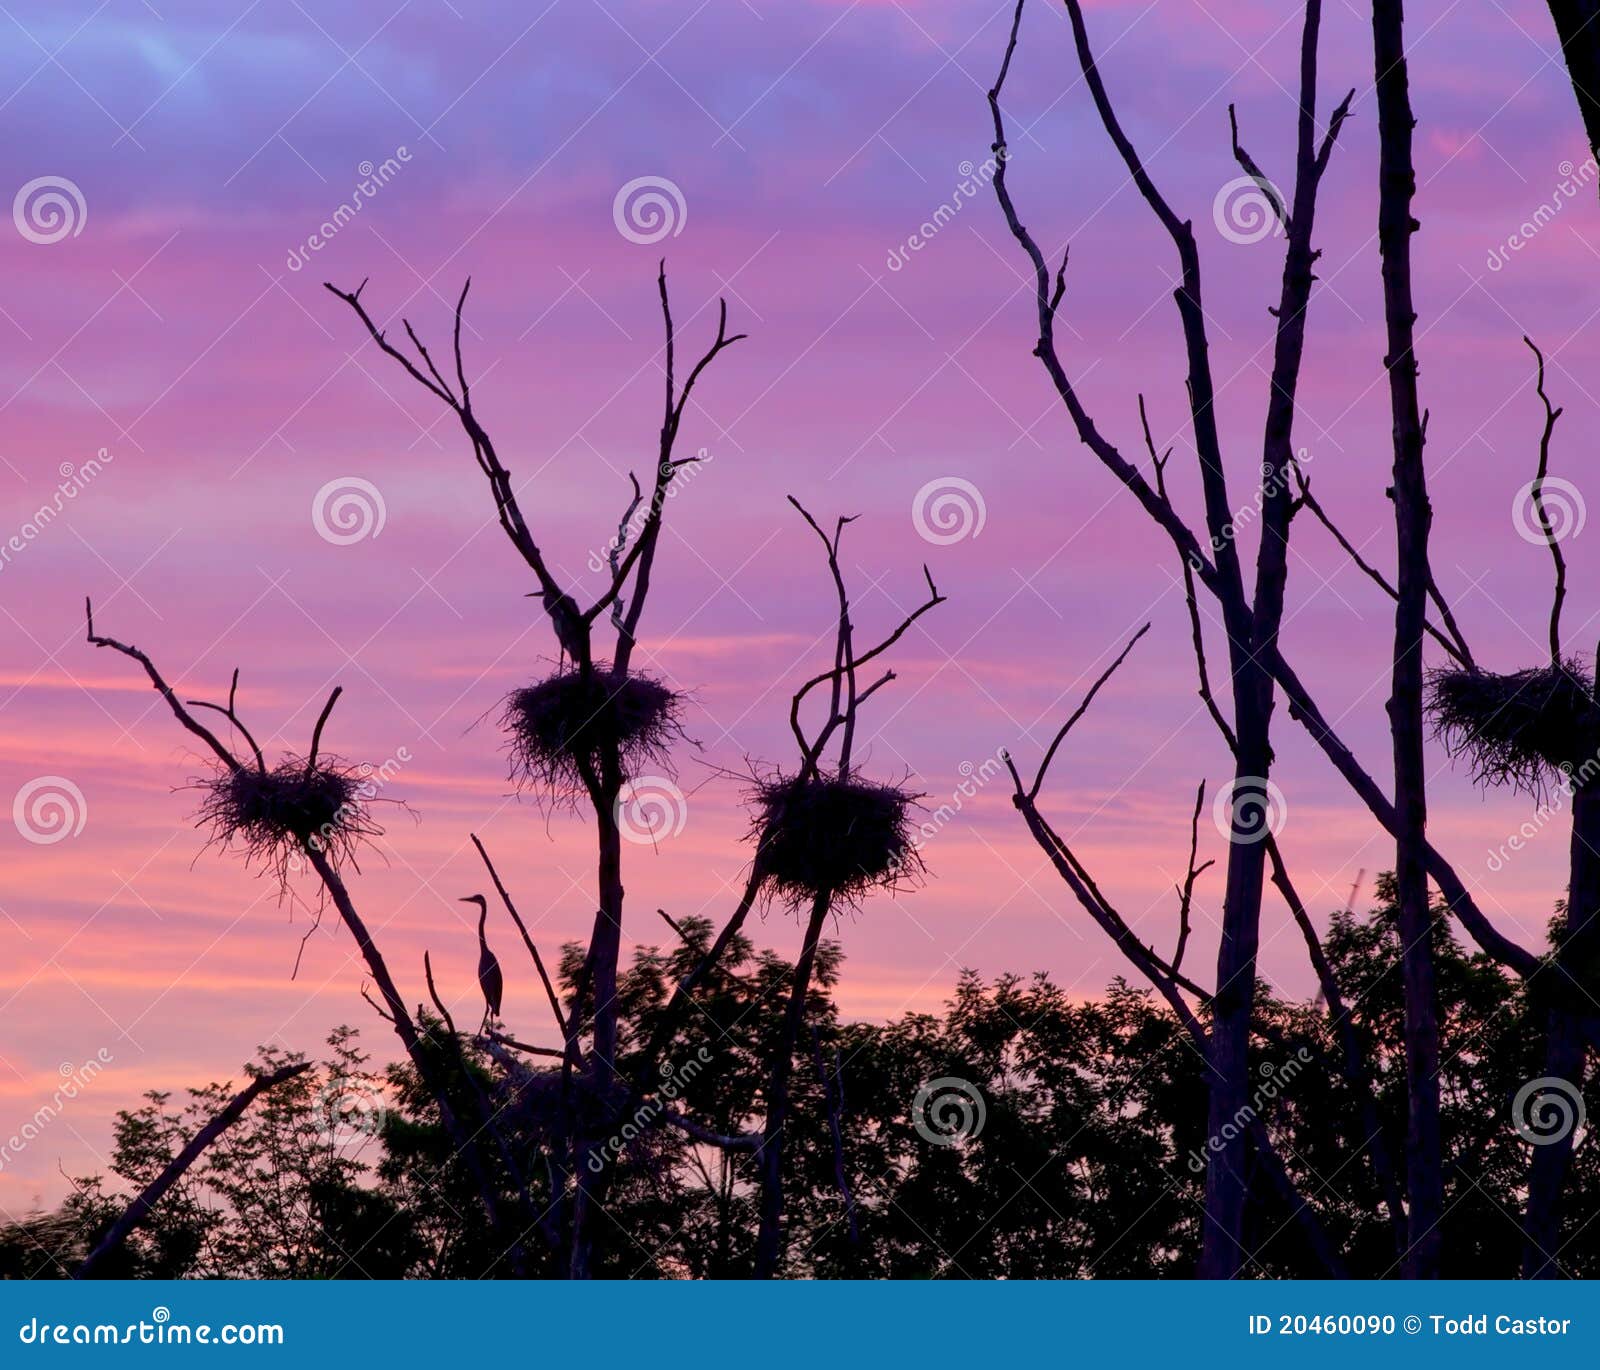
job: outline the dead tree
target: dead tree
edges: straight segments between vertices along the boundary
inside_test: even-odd
[[[1427,676],[1427,712],[1435,734],[1452,756],[1468,765],[1480,785],[1522,792],[1540,804],[1559,794],[1570,800],[1570,866],[1566,913],[1549,957],[1522,968],[1532,998],[1546,1011],[1544,1077],[1580,1090],[1589,1052],[1598,1042],[1592,993],[1600,983],[1600,709],[1591,672],[1565,651],[1560,625],[1568,572],[1559,541],[1568,528],[1551,511],[1547,494],[1552,437],[1561,412],[1546,394],[1543,356],[1531,340],[1524,338],[1535,359],[1535,387],[1543,412],[1534,480],[1526,487],[1535,526],[1550,550],[1554,571],[1548,626],[1549,664],[1502,673],[1490,672],[1475,659],[1453,616],[1447,632],[1428,629],[1451,658]],[[1559,1275],[1560,1202],[1576,1137],[1569,1126],[1541,1136],[1530,1157],[1523,1268],[1528,1278]],[[1347,553],[1393,599],[1398,587],[1357,557],[1350,542],[1304,484],[1304,500]]]
[[[587,996],[593,1005],[589,1052],[582,1049],[581,992],[565,1019],[534,947],[493,865],[488,868],[539,969],[563,1036],[562,1079],[572,1188],[570,1274],[581,1278],[592,1271],[591,1213],[610,1177],[578,1163],[590,1139],[633,1110],[659,1081],[647,1063],[658,1062],[701,980],[716,964],[763,893],[809,911],[780,1044],[770,1067],[766,1124],[761,1134],[718,1140],[727,1150],[760,1152],[763,1200],[756,1273],[771,1276],[781,1255],[781,1138],[788,1111],[789,1076],[823,925],[830,911],[908,873],[914,857],[906,814],[913,797],[900,787],[862,782],[854,772],[858,707],[894,677],[891,671],[866,684],[857,675],[893,645],[918,618],[944,600],[928,578],[929,598],[880,643],[863,652],[857,647],[838,553],[844,518],[829,537],[803,509],[799,510],[825,545],[839,608],[834,664],[800,688],[789,719],[802,753],[797,771],[756,782],[755,850],[742,899],[704,958],[678,984],[633,1080],[619,1074],[616,993],[623,909],[619,807],[625,783],[647,763],[670,769],[670,745],[680,737],[677,693],[631,665],[672,481],[681,468],[700,459],[674,455],[685,409],[703,371],[742,335],[729,335],[723,304],[715,338],[678,387],[675,331],[663,267],[657,279],[665,330],[666,400],[649,503],[637,479],[610,550],[609,587],[586,609],[557,581],[520,506],[510,476],[472,405],[462,352],[463,290],[454,310],[453,381],[445,376],[409,322],[401,321],[416,356],[398,349],[366,309],[361,293],[328,288],[352,309],[378,348],[456,414],[490,487],[500,525],[529,569],[551,622],[561,659],[555,674],[510,695],[503,719],[510,737],[513,776],[559,802],[586,800],[596,816],[598,833],[598,911],[586,958]],[[799,721],[802,702],[821,686],[828,690],[829,714],[812,737]],[[596,649],[595,628],[608,622],[616,634],[609,661]],[[704,1143],[711,1135],[691,1119],[672,1114],[667,1120]]]
[[[1199,984],[1181,968],[1189,933],[1189,909],[1196,878],[1210,863],[1196,865],[1198,821],[1202,806],[1197,802],[1192,820],[1187,874],[1179,890],[1179,930],[1175,949],[1169,959],[1139,938],[1125,917],[1115,908],[1078,854],[1040,811],[1039,800],[1050,767],[1074,726],[1085,716],[1094,699],[1149,629],[1148,623],[1139,629],[1121,652],[1091,686],[1080,704],[1058,730],[1043,756],[1031,784],[1026,784],[1011,754],[1003,754],[1014,784],[1013,801],[1033,838],[1075,898],[1140,974],[1162,995],[1188,1039],[1207,1063],[1208,1077],[1214,1084],[1216,1068],[1212,1063],[1211,1038],[1200,1012],[1216,1021],[1216,995]],[[1247,1103],[1227,1124],[1229,1133],[1237,1132],[1243,1139],[1246,1159],[1253,1159],[1270,1191],[1295,1221],[1315,1257],[1331,1277],[1344,1277],[1344,1262],[1317,1214],[1299,1192],[1255,1109]],[[1216,1145],[1208,1141],[1207,1151],[1211,1155],[1225,1138],[1215,1132]],[[1248,1254],[1241,1244],[1241,1258]]]
[[[1414,337],[1415,314],[1411,281],[1411,238],[1420,226],[1412,215],[1415,180],[1412,151],[1414,121],[1409,96],[1401,0],[1373,0],[1373,29],[1380,151],[1378,228],[1387,337],[1386,367],[1393,425],[1393,499],[1397,544],[1396,607],[1389,714],[1394,760],[1394,801],[1398,819],[1395,867],[1403,983],[1408,1095],[1407,1148],[1408,1240],[1403,1269],[1410,1278],[1437,1278],[1442,1239],[1443,1179],[1440,1128],[1439,1046],[1428,879],[1423,851],[1426,840],[1426,776],[1423,711],[1423,653],[1429,582],[1428,539],[1431,517],[1423,455],[1426,421],[1419,404]]]
[[[793,1061],[805,1025],[811,981],[827,917],[878,892],[914,883],[922,870],[910,818],[917,796],[900,784],[867,781],[858,774],[859,708],[897,676],[889,669],[866,679],[862,671],[880,659],[927,613],[946,601],[924,566],[928,596],[883,638],[864,650],[857,645],[848,592],[839,558],[843,531],[854,519],[840,517],[829,535],[792,496],[790,501],[822,543],[838,605],[832,666],[804,681],[792,697],[789,718],[800,756],[795,769],[756,776],[750,795],[754,852],[742,899],[709,948],[677,983],[630,1077],[620,1076],[606,1102],[606,1117],[650,1117],[728,1155],[756,1155],[760,1192],[760,1219],[754,1268],[760,1279],[774,1276],[782,1256],[783,1134],[791,1115],[790,1085]],[[759,1132],[723,1135],[673,1107],[648,1108],[667,1076],[665,1050],[683,1022],[696,988],[717,965],[762,895],[780,906],[806,913],[805,929],[776,1044],[766,1066],[765,1122]],[[581,989],[565,1014],[536,947],[483,843],[473,836],[474,843],[534,962],[565,1044],[562,1057],[564,1127],[581,1139],[566,1086],[573,1072],[584,1064],[578,1010],[585,997]],[[854,1225],[854,1201],[844,1176],[838,1116],[830,1094],[830,1127],[834,1135],[836,1178]],[[809,730],[802,716],[807,698],[820,689],[827,699],[824,717]],[[454,1036],[447,1011],[435,994],[435,1001]]]
[[[1340,1050],[1341,1069],[1355,1099],[1361,1117],[1366,1150],[1393,1236],[1396,1261],[1401,1261],[1407,1246],[1407,1216],[1400,1176],[1379,1115],[1371,1067],[1361,1041],[1355,1006],[1346,1001],[1309,913],[1294,884],[1275,834],[1268,825],[1261,832],[1274,883],[1302,935]],[[1200,698],[1231,754],[1237,755],[1237,740],[1212,691],[1194,574],[1185,563],[1181,568]],[[1189,874],[1180,890],[1179,936],[1173,962],[1178,965],[1188,938],[1188,915],[1195,875],[1206,867],[1196,867],[1196,828],[1205,790],[1202,781],[1191,826]],[[1165,495],[1165,468],[1171,454],[1157,456],[1141,404],[1141,418],[1146,443],[1156,475],[1158,491]],[[1309,485],[1297,464],[1296,470],[1303,492],[1301,506],[1309,499]]]
[[[1204,507],[1203,536],[1193,531],[1169,498],[1106,438],[1086,410],[1058,352],[1054,323],[1065,294],[1066,254],[1053,272],[1034,236],[1024,227],[1007,182],[1008,149],[1000,99],[1016,48],[1025,0],[1018,0],[1001,69],[989,96],[997,170],[992,182],[1008,225],[1033,267],[1039,336],[1034,349],[1085,444],[1135,496],[1219,604],[1227,645],[1236,763],[1231,792],[1233,834],[1228,857],[1217,978],[1208,1043],[1210,1132],[1226,1141],[1208,1157],[1202,1275],[1226,1279],[1240,1270],[1250,1138],[1227,1124],[1247,1105],[1250,1082],[1248,1055],[1266,854],[1253,829],[1267,815],[1276,648],[1287,581],[1287,544],[1294,506],[1291,484],[1293,418],[1316,251],[1311,245],[1318,190],[1353,92],[1336,109],[1317,140],[1316,61],[1320,0],[1308,0],[1302,37],[1296,175],[1291,208],[1268,196],[1288,238],[1278,309],[1269,408],[1260,464],[1262,528],[1253,589],[1246,589],[1216,416],[1198,250],[1191,224],[1179,217],[1156,186],[1118,119],[1092,52],[1080,0],[1066,0],[1078,64],[1105,131],[1142,197],[1174,244],[1181,274],[1175,297],[1188,361],[1189,424],[1198,456]],[[1239,162],[1258,184],[1266,179],[1239,145],[1235,129],[1234,148]]]
[[[1548,507],[1544,486],[1548,476],[1551,439],[1561,412],[1546,394],[1543,358],[1531,340],[1524,339],[1536,358],[1536,390],[1544,411],[1535,476],[1527,489],[1535,522],[1552,555],[1554,582],[1548,626],[1549,664],[1502,673],[1487,670],[1475,657],[1452,615],[1447,632],[1428,625],[1429,635],[1448,652],[1449,662],[1428,673],[1425,708],[1434,733],[1451,756],[1467,764],[1478,784],[1520,792],[1542,805],[1558,794],[1570,801],[1570,861],[1566,912],[1548,958],[1516,949],[1516,958],[1498,958],[1528,980],[1530,996],[1546,1011],[1544,1076],[1579,1090],[1591,1051],[1600,1045],[1600,1026],[1592,998],[1600,983],[1600,705],[1592,672],[1564,651],[1560,616],[1566,592],[1566,564],[1559,542],[1564,531]],[[1562,1196],[1576,1139],[1570,1127],[1541,1136],[1530,1157],[1523,1268],[1528,1277],[1558,1276]],[[1303,501],[1370,578],[1393,600],[1397,586],[1364,562],[1303,479]]]
[[[100,1267],[148,1217],[162,1198],[213,1142],[239,1119],[258,1096],[310,1069],[313,1063],[306,1061],[288,1065],[266,1074],[258,1075],[195,1134],[163,1170],[127,1207],[113,1223],[73,1275],[75,1279],[92,1278]]]
[[[678,735],[676,693],[631,664],[656,558],[666,501],[680,471],[701,458],[674,454],[685,412],[701,375],[724,350],[746,336],[727,332],[727,305],[721,301],[716,336],[679,384],[676,368],[676,336],[663,263],[657,283],[665,331],[665,402],[649,496],[636,530],[631,528],[644,494],[638,481],[611,550],[609,587],[589,606],[581,609],[570,588],[558,582],[520,505],[511,475],[474,408],[462,348],[462,317],[470,279],[454,305],[453,378],[446,376],[409,322],[400,320],[415,357],[395,345],[361,300],[366,282],[351,292],[325,285],[353,311],[375,345],[456,416],[489,487],[499,524],[530,572],[557,644],[558,664],[555,673],[509,697],[504,720],[510,735],[514,777],[558,803],[586,802],[595,816],[597,835],[596,913],[587,956],[593,1012],[588,1086],[593,1098],[617,1096],[618,977],[624,902],[620,810],[625,786],[643,761],[666,760],[667,747]],[[604,1180],[582,1166],[575,1168],[570,1273],[580,1279],[591,1273],[591,1213]],[[615,635],[609,660],[597,655],[596,625],[608,621]],[[586,1149],[577,1138],[574,1155]]]
[[[794,1056],[805,1020],[812,973],[826,918],[841,908],[856,906],[872,892],[895,888],[920,874],[920,858],[913,842],[912,812],[917,796],[901,785],[866,780],[857,773],[855,751],[860,706],[897,677],[888,669],[868,682],[861,672],[891,648],[919,618],[945,601],[924,566],[928,597],[888,635],[866,651],[857,647],[848,591],[839,559],[841,537],[854,517],[839,517],[829,535],[792,495],[790,501],[822,543],[837,599],[838,612],[833,666],[805,681],[793,696],[789,721],[801,755],[797,770],[758,780],[753,794],[757,843],[771,896],[789,908],[808,910],[801,952],[795,967],[780,1033],[768,1069],[765,1118],[758,1152],[762,1190],[754,1273],[758,1279],[775,1276],[783,1252],[782,1136],[790,1114],[790,1082]],[[802,722],[802,708],[809,694],[820,688],[827,690],[826,716],[811,734]],[[837,751],[830,764],[829,750],[836,740]]]
[[[384,1003],[379,1010],[392,1025],[425,1088],[433,1095],[446,1135],[478,1187],[488,1220],[506,1243],[506,1253],[517,1271],[526,1268],[519,1223],[506,1213],[482,1159],[477,1137],[489,1120],[480,1118],[467,1125],[457,1116],[448,1083],[353,900],[340,870],[354,861],[359,844],[379,831],[372,821],[362,794],[361,771],[321,751],[322,734],[343,687],[334,688],[314,727],[309,751],[303,756],[288,755],[272,766],[237,710],[239,671],[234,672],[226,706],[203,700],[182,700],[145,651],[96,632],[91,605],[86,599],[86,639],[91,646],[110,649],[137,662],[182,726],[207,747],[213,763],[211,773],[194,781],[202,796],[198,820],[216,846],[242,848],[247,861],[262,864],[282,883],[295,863],[310,866],[357,946]],[[242,758],[196,717],[198,709],[219,713],[249,748]]]

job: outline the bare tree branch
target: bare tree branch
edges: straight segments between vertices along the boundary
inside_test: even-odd
[[[145,1187],[116,1220],[74,1274],[75,1279],[91,1278],[99,1268],[148,1217],[160,1200],[182,1177],[207,1148],[242,1116],[253,1101],[263,1093],[309,1070],[313,1064],[308,1061],[287,1065],[269,1073],[258,1075],[194,1135],[153,1181]]]
[[[1561,665],[1560,618],[1566,591],[1566,564],[1555,529],[1544,502],[1543,489],[1548,473],[1551,437],[1562,409],[1553,407],[1545,389],[1545,366],[1542,351],[1525,335],[1523,340],[1535,356],[1537,365],[1537,393],[1544,409],[1544,423],[1540,438],[1538,465],[1531,492],[1541,531],[1549,548],[1555,568],[1555,580],[1549,626],[1549,641],[1552,666]]]

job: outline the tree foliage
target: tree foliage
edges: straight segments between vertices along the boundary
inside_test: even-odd
[[[842,1021],[832,997],[843,961],[837,943],[822,945],[793,1068],[785,1165],[787,1275],[831,1278],[1119,1278],[1192,1275],[1200,1253],[1206,1070],[1187,1033],[1153,994],[1116,980],[1100,998],[1075,999],[1045,974],[987,979],[963,972],[942,1014],[910,1013],[884,1025]],[[341,1028],[315,1068],[273,1091],[207,1152],[121,1250],[111,1275],[228,1278],[504,1277],[512,1273],[411,1060],[375,1072],[351,1029]],[[667,1113],[732,1137],[757,1124],[793,967],[740,937],[705,982],[665,1054],[671,1081],[584,1162],[612,1169],[596,1274],[626,1278],[738,1277],[750,1271],[760,1217],[756,1158],[691,1137]],[[1481,1278],[1516,1274],[1529,1145],[1512,1124],[1510,1101],[1538,1071],[1542,1005],[1530,1001],[1520,978],[1455,942],[1442,915],[1434,923],[1444,1061],[1441,1076],[1446,1163],[1445,1274]],[[1361,1102],[1340,1069],[1340,1040],[1324,1004],[1285,1000],[1261,984],[1252,1042],[1259,1088],[1252,1098],[1301,1191],[1314,1194],[1355,1275],[1398,1274],[1395,1242],[1371,1165]],[[118,1118],[110,1173],[80,1180],[63,1208],[0,1231],[0,1270],[10,1277],[64,1276],[128,1201],[232,1091],[216,1082],[178,1099],[163,1091]],[[1384,879],[1369,914],[1335,913],[1325,945],[1364,1038],[1381,1125],[1399,1153],[1406,1125],[1403,1011],[1393,880]],[[516,1167],[531,1193],[532,1274],[564,1274],[556,1201],[564,1184],[555,1108],[562,1068],[516,1066],[516,1088],[498,1097],[502,1163]],[[647,1049],[676,981],[701,958],[713,932],[708,921],[684,919],[676,946],[641,949],[622,978],[622,1063]],[[1252,1184],[1246,1220],[1251,1276],[1314,1276],[1317,1263],[1267,1185]],[[1580,1233],[1600,1211],[1600,1160],[1580,1142],[1567,1201],[1567,1232]],[[454,1063],[453,1090],[486,1090],[508,1069],[477,1051],[456,1058],[439,1023],[426,1023],[432,1051]],[[1577,1239],[1560,1257],[1574,1275],[1600,1275],[1600,1253]],[[569,1004],[581,980],[581,950],[568,947],[560,973]],[[925,1097],[941,1081],[966,1108],[941,1118]],[[522,1202],[510,1168],[495,1175],[509,1209]],[[263,1070],[293,1059],[263,1049]]]

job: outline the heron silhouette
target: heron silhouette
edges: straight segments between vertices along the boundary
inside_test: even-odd
[[[461,902],[474,903],[479,907],[478,936],[480,955],[478,973],[479,984],[485,999],[485,1012],[481,1031],[486,1030],[492,1020],[500,1018],[503,994],[503,975],[497,958],[488,945],[485,933],[487,913],[487,903],[482,895],[464,897]]]

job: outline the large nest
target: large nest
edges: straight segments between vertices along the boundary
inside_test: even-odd
[[[576,669],[560,671],[535,684],[515,690],[506,699],[502,723],[508,735],[512,778],[523,786],[544,790],[558,800],[570,800],[584,793],[584,769],[597,773],[603,756],[615,747],[625,779],[653,769],[671,772],[670,746],[684,734],[679,719],[682,697],[648,674],[614,672],[607,663],[597,663],[587,672]]]
[[[900,787],[834,776],[812,774],[759,780],[753,790],[754,826],[771,895],[795,907],[824,896],[836,904],[853,905],[873,889],[892,889],[915,883],[925,869],[914,842],[912,812],[917,796]]]
[[[383,831],[368,817],[364,805],[367,783],[361,770],[326,757],[309,766],[305,758],[289,756],[270,771],[247,765],[196,782],[203,796],[197,818],[217,844],[242,847],[247,863],[263,862],[282,880],[300,866],[308,852],[321,852],[335,868],[353,861],[358,843]]]
[[[1600,774],[1600,710],[1594,702],[1592,680],[1577,662],[1567,661],[1504,675],[1453,668],[1434,671],[1429,680],[1429,710],[1436,732],[1452,755],[1466,757],[1474,767],[1476,780],[1489,785],[1511,785],[1538,795],[1557,772],[1585,785]]]

